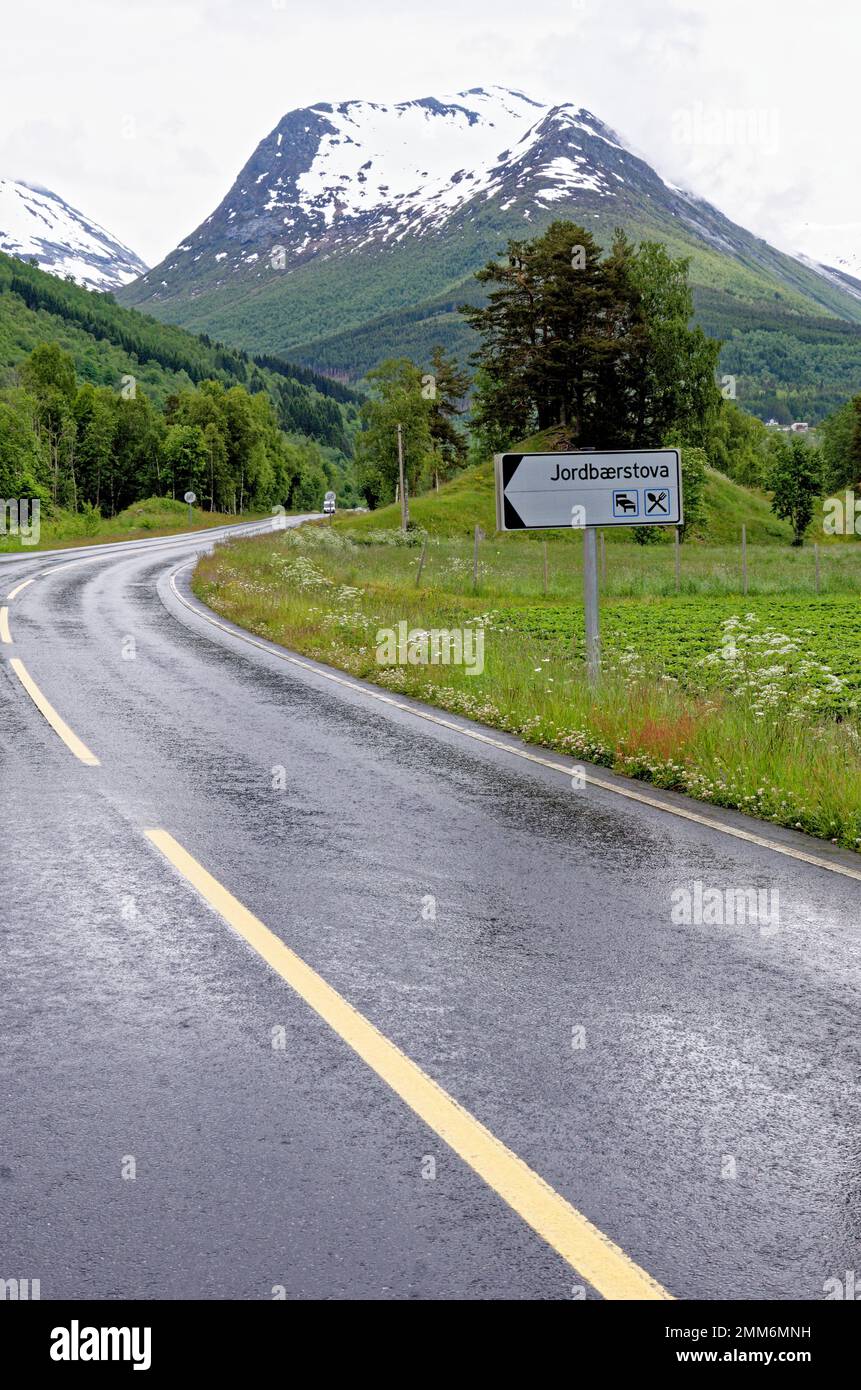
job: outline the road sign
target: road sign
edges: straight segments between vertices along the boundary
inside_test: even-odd
[[[503,530],[573,527],[584,530],[583,565],[586,657],[590,684],[597,685],[600,669],[599,595],[596,527],[646,525],[679,525],[682,521],[681,463],[678,449],[588,450],[551,453],[508,453],[495,456],[497,528]]]
[[[324,501],[329,501],[336,502],[336,493],[331,490],[325,493]]]
[[[682,521],[681,463],[678,449],[643,449],[614,451],[595,450],[551,453],[505,453],[495,457],[497,524],[499,530],[632,525],[679,525]]]
[[[189,491],[184,494],[184,499],[187,504],[192,505],[196,500],[196,495],[193,491]]]

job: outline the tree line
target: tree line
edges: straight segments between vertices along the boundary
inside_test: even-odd
[[[157,367],[164,374],[181,374],[196,385],[211,379],[246,386],[251,393],[268,392],[275,403],[281,428],[287,433],[304,434],[350,458],[352,451],[351,435],[359,397],[355,391],[303,367],[296,367],[276,357],[253,358],[240,349],[230,348],[204,334],[196,335],[117,304],[111,293],[84,289],[68,279],[57,279],[22,260],[0,253],[0,293],[3,297],[3,316],[14,323],[25,308],[32,314],[49,315],[92,340],[117,347],[126,361],[130,372]],[[57,335],[48,329],[46,340]]]
[[[354,476],[311,440],[290,439],[288,433],[314,434],[348,453],[344,410],[352,410],[351,391],[334,382],[324,395],[278,372],[287,365],[270,356],[251,359],[223,348],[223,364],[248,371],[248,384],[204,377],[155,405],[129,374],[114,388],[77,381],[73,359],[55,343],[41,343],[17,369],[16,384],[0,393],[0,496],[32,495],[73,511],[90,505],[109,515],[148,495],[180,496],[190,487],[211,510],[238,511],[281,504],[303,510],[318,508],[325,488],[334,487],[344,505],[364,500],[373,508],[394,501],[399,474],[397,424],[401,425],[406,482],[410,495],[449,480],[461,468],[541,432],[546,448],[679,446],[682,450],[687,524],[702,518],[707,462],[743,485],[771,490],[776,513],[790,520],[799,543],[823,489],[855,485],[861,477],[861,394],[845,404],[820,428],[821,448],[773,430],[723,397],[715,381],[721,344],[690,325],[693,309],[686,258],[673,258],[659,242],[633,243],[619,230],[605,254],[589,231],[570,222],[555,222],[540,238],[510,241],[506,252],[476,274],[485,302],[460,306],[479,339],[468,372],[440,346],[425,369],[406,358],[388,359],[367,374]],[[99,304],[88,294],[74,313],[107,318],[112,339],[141,316]],[[21,298],[57,294],[38,271],[16,289]],[[222,349],[204,337],[189,340],[202,359],[180,364],[198,371]],[[653,528],[638,528],[638,540],[656,539]]]
[[[275,406],[266,392],[252,394],[243,386],[210,379],[172,394],[159,410],[128,374],[115,389],[78,381],[73,358],[55,343],[41,343],[17,368],[17,384],[0,391],[0,497],[38,497],[50,507],[79,511],[89,507],[112,516],[133,502],[149,496],[181,496],[190,489],[209,510],[227,512],[265,509],[273,505],[318,507],[334,470],[315,442],[290,440],[282,431]]]

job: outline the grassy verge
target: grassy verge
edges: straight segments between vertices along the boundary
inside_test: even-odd
[[[208,512],[196,507],[192,509],[192,521],[189,526],[187,503],[169,498],[151,498],[133,504],[112,518],[104,518],[94,512],[78,513],[59,511],[41,516],[38,544],[24,544],[19,534],[0,534],[0,554],[19,553],[23,555],[42,550],[147,538],[191,530],[200,530],[255,519],[257,514],[249,513],[242,516]]]
[[[416,584],[420,547],[366,525],[316,526],[225,544],[199,562],[192,583],[197,595],[223,616],[267,638],[368,679],[562,752],[695,797],[861,850],[861,737],[856,710],[861,698],[861,609],[855,597],[812,593],[800,575],[775,571],[772,579],[797,588],[744,597],[719,589],[653,598],[664,589],[662,547],[635,547],[643,592],[603,598],[604,672],[597,695],[584,680],[579,564],[569,536],[547,548],[556,565],[558,591],[544,596],[543,557],[536,548],[498,537],[486,543],[487,561],[473,592],[471,550],[461,539],[441,537],[429,543],[420,588]],[[409,630],[458,629],[483,641],[483,667],[423,662],[420,640],[412,648],[418,659],[388,666],[379,662],[380,630],[396,630],[404,622]],[[776,551],[775,565],[795,564],[798,556]]]

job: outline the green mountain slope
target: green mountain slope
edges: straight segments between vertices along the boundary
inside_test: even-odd
[[[116,304],[111,295],[85,289],[42,272],[35,267],[0,253],[0,384],[12,384],[17,364],[41,342],[55,341],[72,356],[79,379],[119,390],[128,375],[159,407],[176,391],[206,379],[247,386],[250,391],[264,390],[272,397],[283,429],[289,433],[307,436],[344,455],[350,455],[356,424],[357,396],[350,390],[299,365],[261,366],[246,354],[177,327],[160,324],[150,317]]]

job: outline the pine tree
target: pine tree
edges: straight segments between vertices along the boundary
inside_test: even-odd
[[[692,444],[702,444],[721,401],[714,379],[719,345],[688,325],[693,310],[685,259],[673,260],[658,243],[642,243],[638,249],[618,230],[606,258],[590,232],[570,222],[556,222],[534,242],[511,241],[506,262],[491,262],[476,274],[480,284],[491,285],[484,306],[462,306],[461,311],[482,339],[473,359],[477,367],[474,421],[485,442],[496,448],[534,431],[558,426],[572,443],[599,448],[659,446],[672,430]]]

